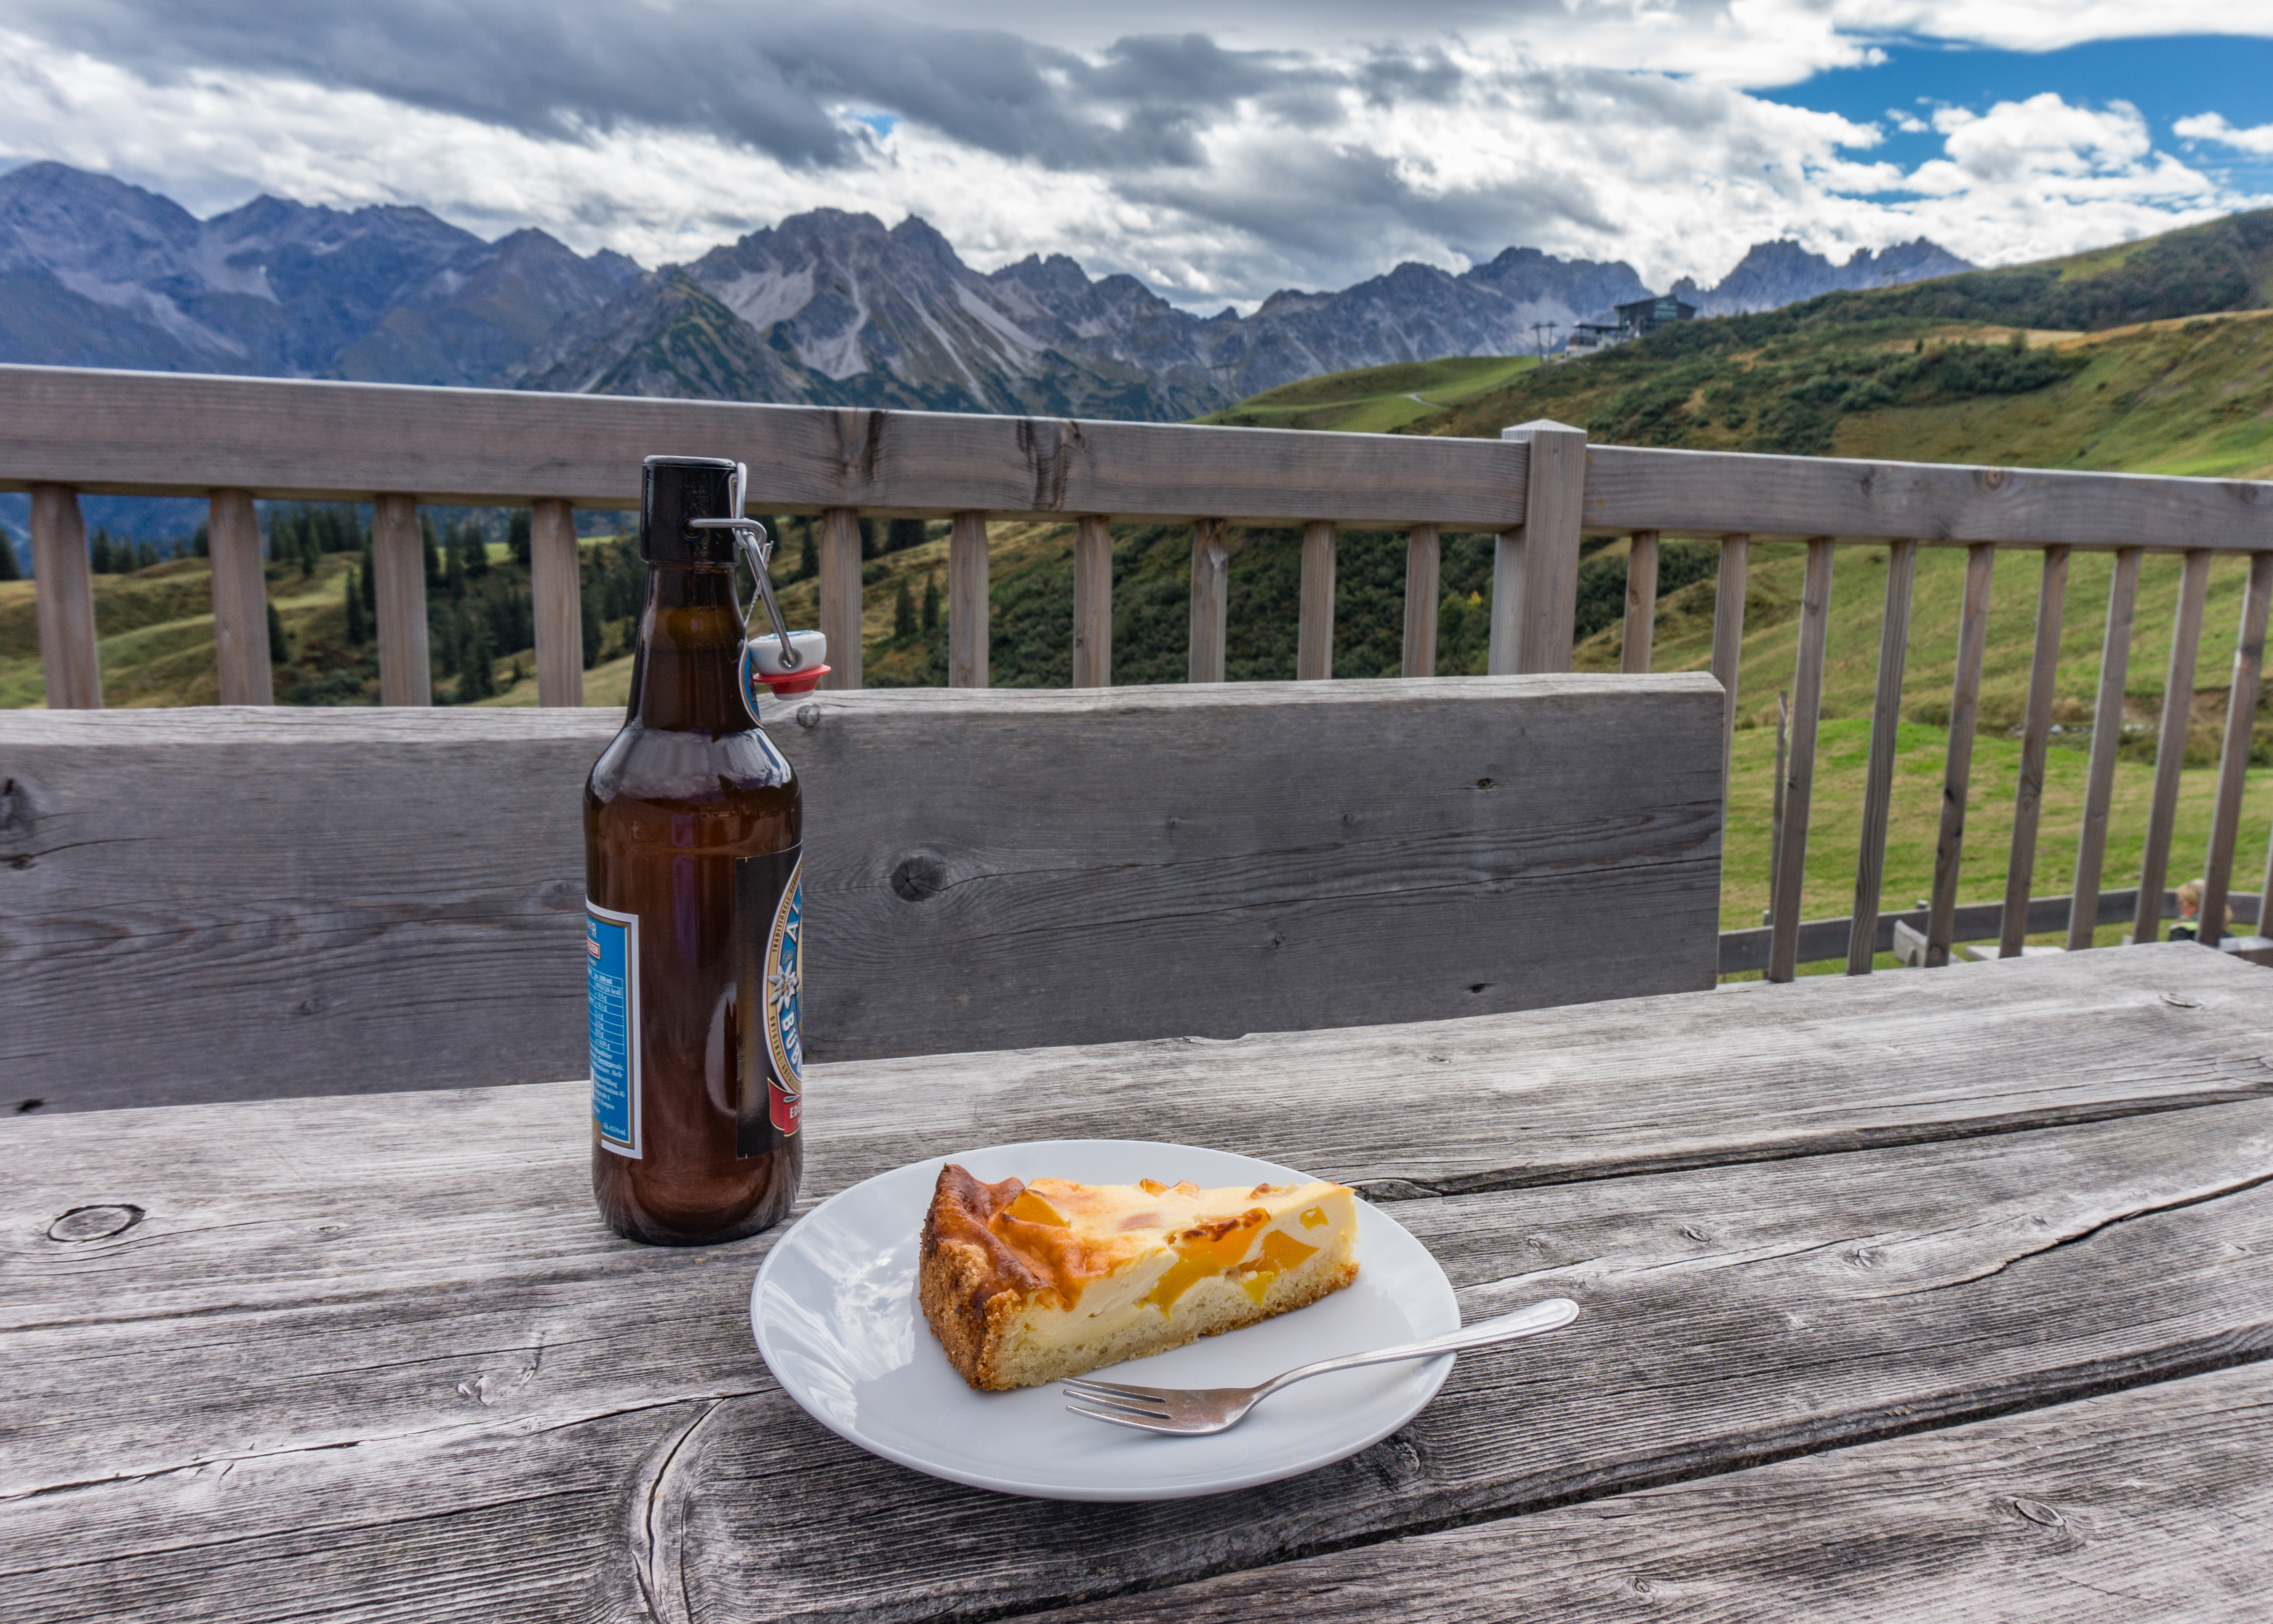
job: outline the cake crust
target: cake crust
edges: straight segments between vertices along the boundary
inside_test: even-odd
[[[1309,1304],[1355,1280],[1354,1202],[1350,1191],[1332,1184],[1204,1192],[1192,1185],[1085,1186],[1054,1179],[985,1183],[954,1163],[942,1168],[922,1228],[918,1294],[926,1320],[952,1364],[974,1389],[1006,1391],[1160,1351]]]

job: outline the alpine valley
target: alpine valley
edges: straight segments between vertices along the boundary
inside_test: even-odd
[[[873,216],[825,209],[791,217],[683,265],[648,271],[606,250],[586,258],[535,229],[487,242],[416,207],[371,207],[347,211],[264,197],[203,222],[158,193],[55,162],[34,162],[0,176],[0,361],[724,399],[1180,421],[1315,374],[1404,361],[1529,352],[1549,323],[1563,330],[1651,293],[1627,263],[1567,260],[1518,246],[1459,274],[1412,262],[1338,292],[1277,292],[1251,314],[1192,315],[1125,274],[1094,279],[1062,254],[977,272],[919,216],[888,228]],[[1887,286],[1968,270],[1967,264],[1923,239],[1835,265],[1789,242],[1758,244],[1714,289],[1675,288],[1707,314],[1773,308],[1833,290]]]

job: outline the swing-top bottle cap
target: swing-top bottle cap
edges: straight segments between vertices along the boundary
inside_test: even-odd
[[[737,462],[728,459],[654,455],[643,459],[640,554],[646,562],[731,566],[735,556],[734,531],[727,529],[691,529],[686,521],[701,518],[721,519],[742,516],[735,509]]]

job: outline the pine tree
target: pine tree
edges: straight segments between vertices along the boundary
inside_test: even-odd
[[[884,548],[887,553],[903,551],[923,545],[926,538],[926,525],[925,520],[911,518],[896,518],[889,522]]]
[[[367,531],[363,538],[359,575],[359,594],[364,612],[375,620],[375,576],[372,542]]]
[[[492,695],[497,692],[492,647],[485,621],[476,617],[467,628],[461,645],[458,697],[461,703]]]
[[[817,576],[819,570],[816,539],[813,523],[809,518],[805,521],[802,532],[799,568],[795,579],[799,581]]]
[[[94,574],[110,574],[113,568],[111,541],[106,527],[97,526],[92,543],[90,552],[90,568]]]
[[[917,610],[907,577],[904,575],[899,581],[894,605],[894,637],[903,639],[914,635],[918,628]]]
[[[315,527],[304,511],[303,520],[298,528],[298,545],[299,560],[304,578],[312,578],[317,572],[320,563],[320,541]]]
[[[11,537],[4,528],[0,528],[0,582],[12,582],[21,579],[21,569]]]
[[[352,564],[345,583],[345,613],[346,635],[350,647],[361,646],[366,640],[367,628],[360,581]]]
[[[422,514],[420,517],[424,575],[427,586],[431,589],[442,584],[445,576],[440,547],[431,515]]]
[[[207,523],[200,523],[193,534],[191,544],[195,556],[201,558],[210,558],[210,538]]]
[[[928,575],[920,612],[920,630],[927,635],[938,628],[941,605],[940,594],[935,575]]]
[[[286,635],[274,602],[266,605],[267,627],[272,665],[283,665],[289,661],[289,653]]]
[[[583,666],[589,670],[598,663],[604,633],[596,589],[587,585],[581,595],[581,639]]]
[[[880,550],[875,521],[864,517],[857,521],[859,539],[860,557],[864,561],[878,556]]]
[[[532,568],[531,511],[524,508],[513,510],[508,527],[508,544],[511,554],[515,562],[525,569]]]

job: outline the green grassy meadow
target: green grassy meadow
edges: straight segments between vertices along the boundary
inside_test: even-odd
[[[1452,408],[1500,389],[1539,362],[1534,357],[1463,357],[1393,364],[1299,380],[1249,397],[1225,410],[1196,420],[1206,424],[1236,426],[1385,432],[1439,415]]]

